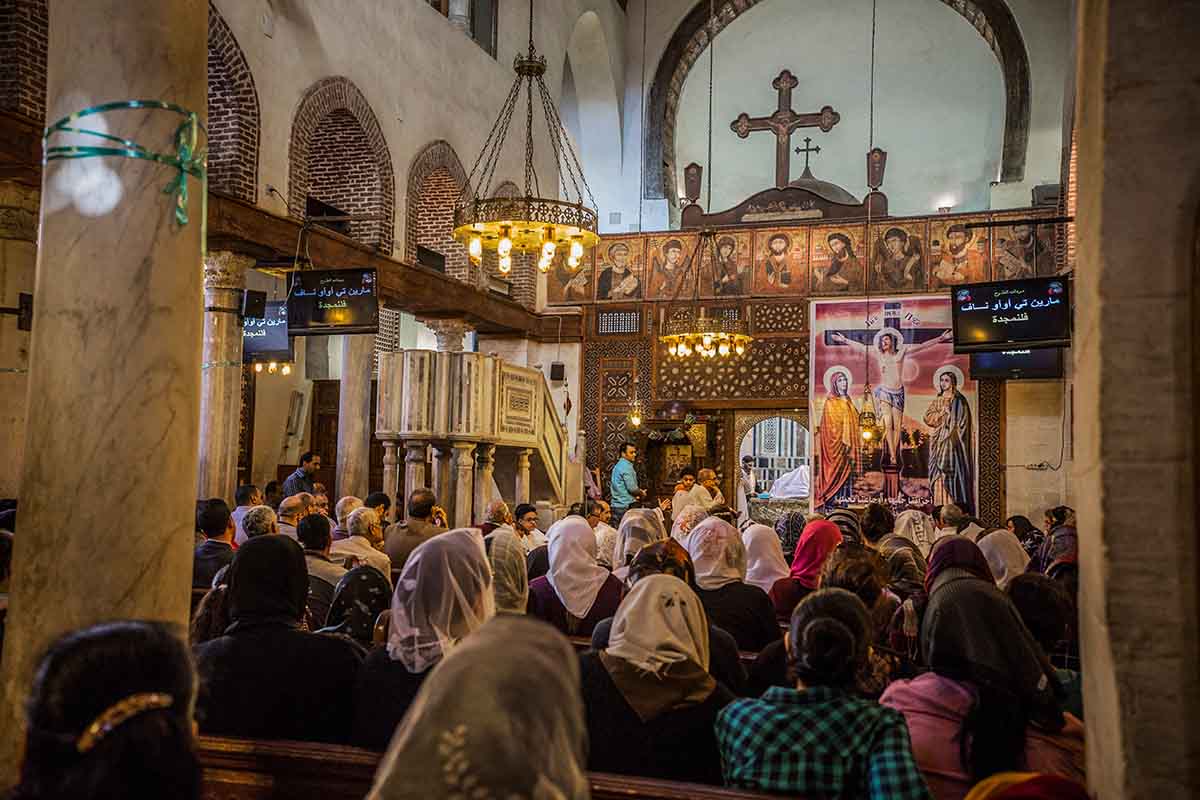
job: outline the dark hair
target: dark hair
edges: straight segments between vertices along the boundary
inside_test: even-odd
[[[1006,521],[1006,525],[1012,524],[1014,533],[1019,539],[1024,540],[1030,533],[1038,530],[1027,517],[1019,515],[1009,517]]]
[[[280,485],[278,481],[269,481],[263,489],[264,499],[264,504],[276,510],[283,498]]]
[[[12,557],[14,540],[13,534],[7,531],[0,530],[0,581],[6,580],[9,576],[11,572]]]
[[[312,451],[305,451],[300,457],[300,464],[302,465],[311,462],[316,455],[316,453]]]
[[[682,477],[689,476],[689,475],[694,478],[697,478],[697,471],[694,467],[690,466],[684,466],[680,471],[679,476],[682,481]]]
[[[514,519],[518,521],[525,515],[531,512],[536,513],[537,510],[535,505],[528,503],[522,503],[517,505],[514,514]]]
[[[793,612],[790,623],[789,661],[795,675],[808,686],[852,687],[866,662],[873,631],[867,609],[861,600],[849,591],[837,588],[823,588],[805,597]]]
[[[227,605],[227,586],[223,584],[214,587],[206,593],[194,611],[189,630],[189,644],[194,647],[223,635],[230,622]]]
[[[1008,584],[1006,592],[1029,631],[1048,655],[1068,636],[1072,624],[1073,604],[1066,590],[1055,580],[1036,573],[1025,573],[1014,577]]]
[[[408,517],[423,519],[427,518],[432,514],[432,510],[436,503],[436,497],[430,488],[419,488],[412,491],[409,496],[407,509]]]
[[[862,520],[862,534],[870,542],[874,543],[893,532],[895,523],[895,517],[889,508],[881,504],[872,502],[866,507]]]
[[[322,514],[310,514],[301,520],[297,527],[297,535],[298,539],[305,549],[323,551],[330,545],[332,537],[330,520]]]
[[[868,609],[874,608],[890,578],[888,568],[882,557],[875,551],[858,542],[846,541],[834,549],[822,567],[819,584],[823,588],[840,588],[849,591],[858,597]]]
[[[620,455],[624,455],[627,449],[632,447],[636,449],[637,445],[632,442],[625,442],[620,445],[619,452]]]
[[[631,586],[644,577],[655,574],[664,574],[671,575],[683,581],[694,591],[699,591],[695,579],[695,571],[693,562],[688,552],[678,541],[668,538],[667,540],[655,542],[640,549],[633,558],[629,568],[626,585]]]
[[[237,506],[244,506],[249,504],[254,495],[258,490],[257,486],[250,484],[246,484],[239,487],[236,491],[235,498],[235,502]]]
[[[385,492],[373,492],[368,495],[364,501],[364,507],[373,508],[383,505],[385,513],[391,508],[391,499]]]
[[[218,498],[213,498],[203,502],[204,506],[197,515],[197,527],[208,538],[217,538],[225,534],[231,518],[231,512],[225,501]]]
[[[26,709],[27,735],[20,782],[12,796],[20,800],[71,798],[81,800],[120,797],[200,798],[200,773],[192,730],[192,714],[197,685],[196,670],[182,636],[163,623],[138,621],[108,622],[67,634],[52,644],[39,663]],[[170,707],[148,709],[126,719],[98,738],[92,748],[82,753],[77,749],[81,734],[106,711],[122,700],[142,693],[162,693],[173,698]]]
[[[549,566],[548,545],[540,545],[529,552],[526,559],[528,578],[531,582],[537,578],[544,576],[549,572]]]
[[[195,506],[195,524],[194,529],[196,533],[203,533],[203,528],[201,522],[201,514],[206,509],[208,501],[205,499],[197,499]]]
[[[737,513],[727,505],[723,504],[719,504],[708,508],[708,513],[709,517],[714,517],[722,520],[736,527],[737,523]]]
[[[1072,509],[1064,505],[1060,505],[1046,511],[1046,516],[1051,519],[1055,527],[1065,524],[1068,517],[1072,512]]]
[[[943,522],[941,516],[944,505],[936,505],[931,508],[930,514],[931,518],[939,525]]]

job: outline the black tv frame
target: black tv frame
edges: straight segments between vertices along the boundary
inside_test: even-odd
[[[967,354],[977,352],[991,352],[1010,349],[1039,349],[1053,347],[1063,348],[1070,347],[1072,343],[1073,316],[1071,303],[1072,293],[1070,276],[1045,276],[1018,280],[983,282],[950,286],[950,297],[952,317],[952,325],[954,333],[953,350],[955,354]],[[1058,338],[1030,339],[1012,339],[975,344],[960,342],[958,338],[960,313],[955,295],[958,291],[986,287],[1005,287],[1012,288],[1023,283],[1042,282],[1052,280],[1060,280],[1064,288],[1064,300],[1067,306],[1068,319],[1066,336]]]
[[[999,370],[984,369],[980,370],[977,365],[979,357],[989,355],[1003,355],[1008,351],[986,351],[974,352],[970,354],[970,373],[972,380],[988,379],[1011,380],[1061,380],[1065,373],[1065,348],[1060,347],[1046,348],[1019,347],[1014,349],[1033,351],[1054,351],[1056,355],[1056,367],[1051,374],[1027,374],[1019,369]]]

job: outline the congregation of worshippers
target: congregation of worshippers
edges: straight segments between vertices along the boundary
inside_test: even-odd
[[[1200,0],[0,0],[0,800],[766,800],[1169,800],[1200,795],[1200,160]]]
[[[23,797],[49,797],[36,787],[99,779],[79,756],[99,747],[126,766],[149,741],[175,774],[104,780],[176,788],[187,797],[191,713],[205,735],[352,745],[385,753],[372,797],[416,797],[435,754],[456,747],[465,772],[504,785],[552,782],[564,797],[584,797],[587,770],[806,797],[934,798],[989,797],[1016,785],[1025,797],[1085,797],[1080,663],[1074,626],[1077,542],[1074,511],[1062,506],[991,529],[953,505],[894,514],[882,504],[824,514],[790,511],[773,528],[741,516],[688,470],[670,502],[645,502],[646,490],[620,483],[637,450],[630,445],[614,471],[615,495],[588,498],[542,532],[536,507],[493,501],[472,527],[449,529],[437,495],[423,487],[408,495],[402,522],[388,524],[394,500],[382,493],[334,498],[302,467],[281,484],[239,486],[234,507],[219,498],[198,501],[192,585],[195,599],[187,647],[156,623],[116,622],[72,633],[55,644],[41,662],[32,704]],[[66,734],[95,712],[97,720],[77,737]]]

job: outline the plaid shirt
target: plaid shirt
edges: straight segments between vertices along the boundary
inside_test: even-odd
[[[717,716],[716,731],[725,782],[731,786],[775,793],[799,794],[809,798],[871,798],[875,800],[930,800],[931,796],[912,754],[905,718],[897,711],[832,688],[817,687],[803,691],[772,686],[758,699],[739,699],[726,706]]]

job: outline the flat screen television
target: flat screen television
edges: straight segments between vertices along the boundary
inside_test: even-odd
[[[243,363],[290,362],[294,360],[294,350],[291,339],[288,334],[288,314],[286,302],[280,301],[267,301],[263,318],[258,319],[243,318]]]
[[[378,305],[376,271],[372,269],[347,269],[343,270],[305,270],[289,273],[288,314],[288,331],[291,336],[376,333],[378,329]]]
[[[1031,279],[963,285],[951,289],[954,347],[955,353],[965,353],[1040,347],[1068,347],[1071,340],[1071,312],[1068,280],[1061,277],[1044,277]]]
[[[970,368],[972,379],[990,378],[995,379],[1062,379],[1064,353],[1063,348],[1053,348],[1025,348],[997,351],[971,353],[970,358]]]

